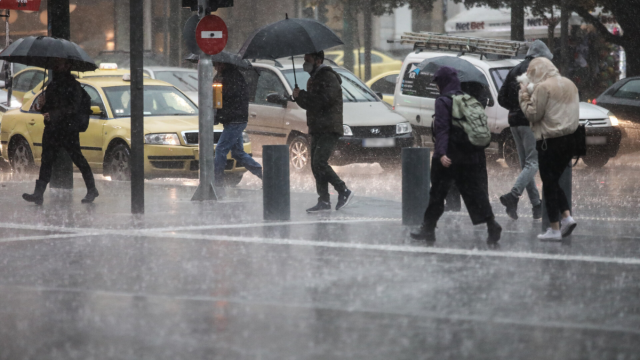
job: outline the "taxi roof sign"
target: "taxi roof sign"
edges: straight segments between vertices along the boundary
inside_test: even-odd
[[[118,65],[115,63],[100,63],[99,68],[101,70],[116,70],[118,69]]]

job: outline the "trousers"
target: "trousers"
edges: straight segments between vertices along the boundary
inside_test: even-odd
[[[319,197],[319,201],[330,202],[330,196],[327,185],[331,184],[340,194],[347,189],[345,184],[334,171],[328,162],[336,147],[339,139],[339,135],[332,133],[311,134],[311,167],[316,183],[316,189]]]
[[[520,165],[522,170],[519,175],[511,191],[514,196],[520,197],[526,189],[530,201],[533,206],[538,206],[541,202],[539,193],[535,183],[535,176],[538,171],[538,154],[536,148],[536,141],[533,132],[529,126],[517,126],[510,128],[515,142],[519,158]]]
[[[485,223],[495,218],[488,197],[487,186],[488,182],[487,178],[486,163],[468,164],[453,164],[448,168],[444,167],[439,160],[433,159],[431,171],[431,183],[429,203],[424,215],[424,220],[423,224],[429,229],[434,229],[437,222],[444,212],[445,204],[445,199],[454,182],[460,193],[474,225]]]
[[[60,149],[64,149],[69,155],[71,159],[81,173],[87,189],[95,188],[95,180],[90,166],[81,151],[79,137],[79,133],[75,132],[68,132],[52,130],[45,127],[43,134],[42,145],[41,167],[39,173],[39,180],[48,184],[51,180],[52,168]]]
[[[248,123],[232,123],[230,124],[224,124],[224,129],[216,145],[214,164],[214,173],[216,186],[222,186],[223,184],[227,156],[231,151],[231,156],[237,161],[238,165],[246,168],[250,172],[262,180],[262,166],[258,163],[248,154],[244,151],[243,132]]]
[[[566,195],[559,184],[559,180],[566,168],[570,163],[573,156],[575,141],[572,134],[556,138],[542,140],[536,142],[536,147],[538,152],[540,176],[543,183],[543,194],[550,223],[558,222],[560,218],[560,213],[571,209],[567,199]]]

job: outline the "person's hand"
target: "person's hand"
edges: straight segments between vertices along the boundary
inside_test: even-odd
[[[520,83],[520,91],[522,92],[526,92],[524,93],[528,92],[527,87],[524,83]]]
[[[452,161],[445,155],[443,155],[440,159],[441,164],[446,168],[450,167],[452,163]]]
[[[49,123],[50,121],[50,115],[51,114],[47,113],[42,114],[44,115],[44,121],[45,123]]]
[[[298,86],[296,86],[293,91],[293,97],[296,98],[298,97],[301,90],[300,89]]]

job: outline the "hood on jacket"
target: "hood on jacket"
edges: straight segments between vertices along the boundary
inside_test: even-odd
[[[323,71],[331,71],[336,77],[339,83],[342,84],[342,78],[338,73],[334,71],[332,67],[329,66],[324,64],[322,64],[318,66],[310,75],[312,77],[318,74]]]
[[[451,67],[443,66],[434,73],[433,82],[438,85],[441,95],[457,91],[461,91],[461,87],[459,78],[457,70]]]
[[[547,59],[552,60],[553,59],[553,55],[545,43],[540,40],[535,40],[530,46],[526,56],[530,58],[536,58],[543,57]]]
[[[530,82],[535,85],[539,84],[550,78],[555,77],[560,77],[559,70],[555,66],[549,59],[543,57],[532,59],[529,65],[527,72],[527,76]]]

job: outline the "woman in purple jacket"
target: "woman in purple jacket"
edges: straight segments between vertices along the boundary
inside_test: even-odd
[[[434,75],[434,81],[438,87],[441,96],[436,100],[435,109],[435,117],[433,129],[435,140],[435,147],[432,160],[430,198],[423,222],[418,232],[411,233],[412,238],[431,242],[435,241],[435,230],[437,222],[444,212],[444,201],[451,187],[454,182],[461,194],[472,221],[474,225],[486,223],[488,230],[488,242],[497,242],[500,238],[502,228],[496,221],[489,202],[487,186],[488,183],[484,150],[473,150],[463,149],[456,142],[450,141],[452,100],[450,96],[463,94],[457,72],[453,67],[441,67]]]

